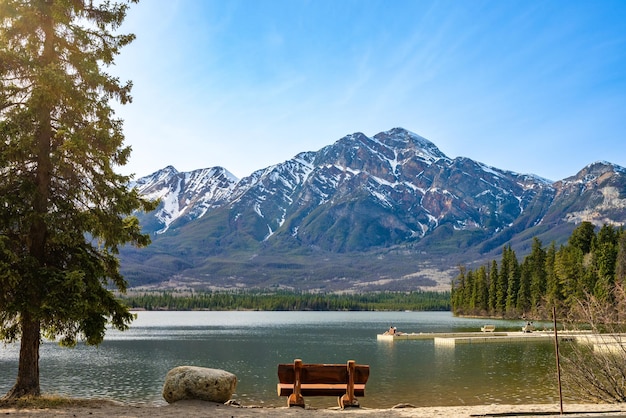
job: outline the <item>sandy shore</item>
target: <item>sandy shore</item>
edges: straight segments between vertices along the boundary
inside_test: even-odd
[[[0,407],[0,415],[11,418],[24,417],[33,417],[37,418],[50,417],[136,418],[195,417],[338,417],[346,416],[363,417],[466,417],[489,416],[495,417],[514,416],[546,416],[559,415],[559,405],[495,405],[440,407],[406,407],[387,409],[373,409],[364,407],[350,410],[301,408],[279,408],[234,406],[198,401],[183,401],[164,406],[137,406],[104,401],[100,402],[95,401],[86,406],[61,407],[50,409],[22,409],[10,407]],[[564,412],[569,417],[619,417],[626,416],[626,405],[586,404],[564,405]]]

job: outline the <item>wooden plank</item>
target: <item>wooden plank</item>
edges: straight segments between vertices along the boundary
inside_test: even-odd
[[[340,364],[303,364],[300,377],[301,383],[306,383],[321,384],[325,383],[332,384],[348,384],[348,371],[346,365]],[[294,364],[278,364],[278,374],[279,382],[293,384],[295,380]],[[369,365],[355,365],[354,380],[355,384],[366,384],[369,376]]]
[[[341,396],[346,394],[346,384],[308,384],[302,383],[300,389],[301,396]],[[277,388],[278,396],[290,396],[293,392],[293,384],[285,383],[278,383]],[[354,396],[361,397],[365,396],[365,384],[354,384]]]

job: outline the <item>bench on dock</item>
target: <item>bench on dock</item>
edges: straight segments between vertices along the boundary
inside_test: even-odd
[[[495,332],[495,325],[484,325],[481,329],[482,332]]]
[[[369,376],[369,365],[357,365],[354,360],[348,360],[347,365],[339,364],[303,364],[302,359],[296,359],[293,364],[278,364],[278,379],[277,390],[279,396],[288,396],[287,403],[289,407],[294,406],[304,407],[304,396],[338,396],[339,405],[342,409],[346,407],[360,407],[356,396],[364,396],[365,386]]]

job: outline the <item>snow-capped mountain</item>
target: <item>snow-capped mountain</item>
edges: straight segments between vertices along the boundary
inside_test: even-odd
[[[575,176],[553,183],[532,175],[519,174],[487,166],[467,158],[448,158],[429,140],[400,128],[396,128],[370,138],[360,133],[351,134],[316,152],[304,152],[283,163],[259,170],[239,181],[221,167],[180,174],[171,166],[140,179],[134,185],[146,197],[162,199],[159,208],[141,219],[146,231],[154,232],[153,245],[142,251],[131,253],[132,277],[140,281],[142,265],[156,253],[167,253],[171,259],[163,264],[162,272],[150,272],[152,280],[180,277],[192,278],[206,284],[229,286],[240,281],[247,286],[285,285],[298,288],[322,287],[351,288],[355,280],[391,287],[410,288],[437,284],[438,279],[428,281],[422,273],[425,263],[442,269],[453,268],[462,261],[479,259],[509,243],[524,249],[534,232],[546,240],[563,240],[580,220],[619,223],[626,219],[626,169],[604,162],[591,164]]]
[[[157,234],[165,232],[173,222],[184,220],[188,221],[202,217],[208,210],[219,205],[223,200],[229,196],[238,179],[222,167],[195,170],[188,173],[179,173],[172,165],[165,168],[131,183],[130,187],[136,187],[141,195],[151,200],[160,200],[159,207],[149,217],[143,216],[144,227],[151,226]]]

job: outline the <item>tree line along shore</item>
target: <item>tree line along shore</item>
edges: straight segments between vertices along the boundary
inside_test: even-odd
[[[553,306],[557,308],[560,317],[575,317],[580,301],[593,299],[608,306],[615,304],[615,287],[623,287],[626,277],[626,235],[623,228],[605,225],[597,230],[590,222],[583,222],[573,231],[566,244],[557,248],[553,242],[545,249],[539,239],[534,239],[531,251],[520,263],[510,246],[504,247],[500,263],[495,260],[474,270],[462,268],[452,284],[451,295],[451,307],[454,315],[464,315],[513,318],[551,319]]]
[[[277,291],[235,291],[179,293],[175,292],[153,292],[122,296],[121,300],[132,309],[151,310],[211,310],[215,311],[232,310],[287,311],[399,311],[403,310],[416,311],[450,311],[450,292],[417,291],[407,292],[388,292],[353,294],[318,293]]]

